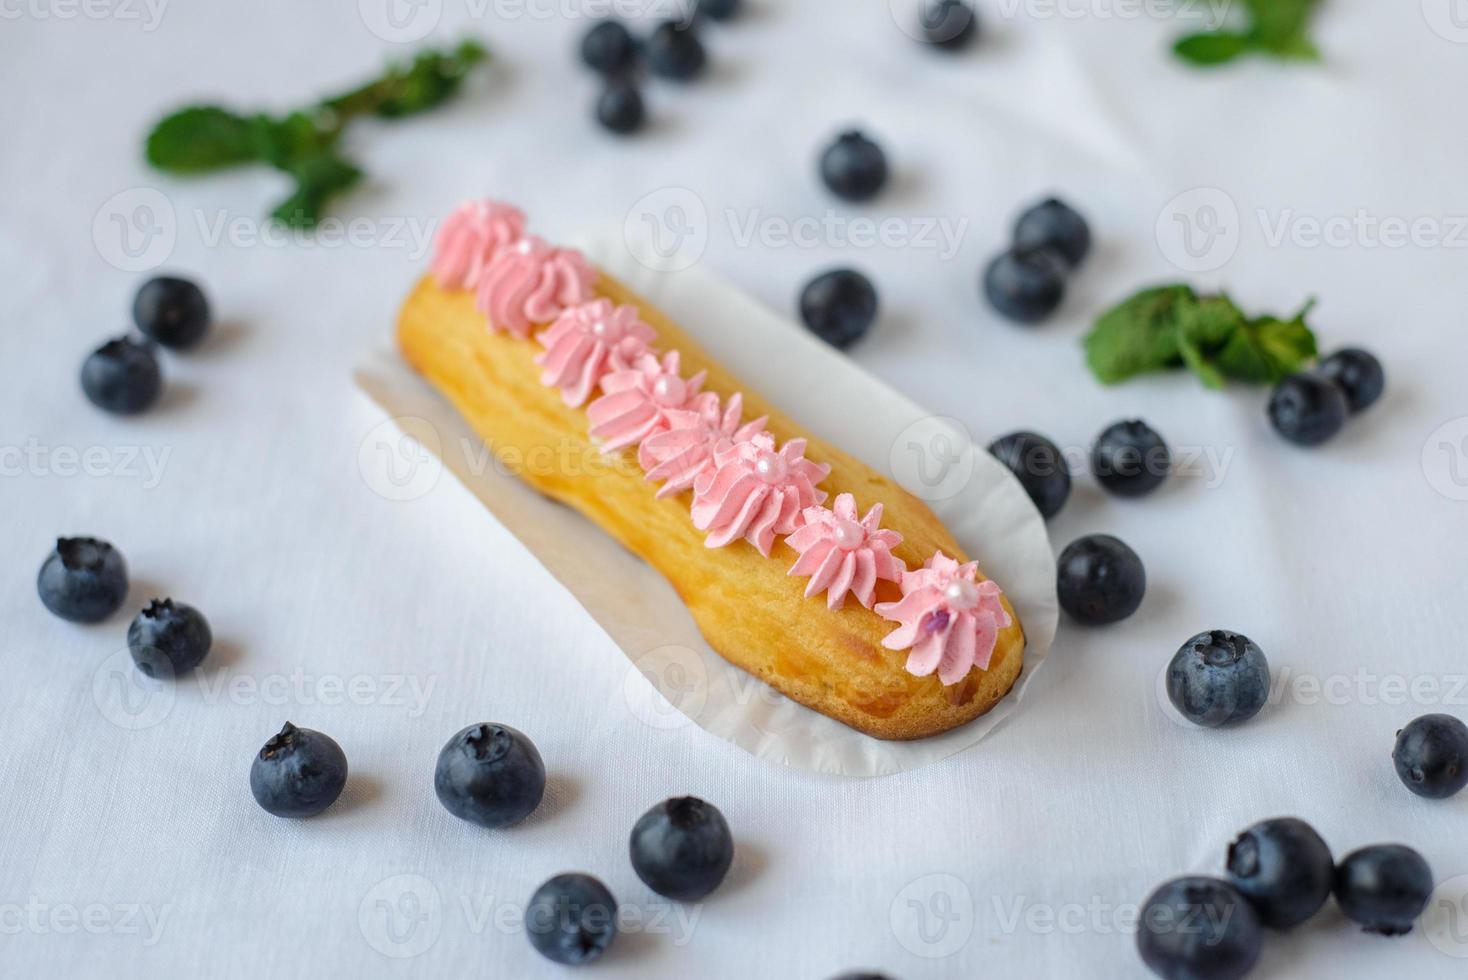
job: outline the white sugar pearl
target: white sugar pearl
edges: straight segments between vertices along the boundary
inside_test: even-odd
[[[528,255],[532,251],[533,243],[528,239],[522,239],[516,243],[514,247],[517,252],[523,255]]]
[[[606,337],[610,330],[609,324],[604,320],[599,319],[594,321],[591,327],[591,332],[594,336],[601,337]]]
[[[654,384],[652,392],[654,400],[659,404],[665,406],[677,406],[682,404],[686,398],[686,385],[684,381],[675,375],[661,375]]]
[[[947,604],[953,609],[962,610],[972,609],[978,604],[979,594],[977,586],[972,582],[964,580],[955,580],[946,587],[944,593]]]
[[[859,547],[865,542],[865,531],[858,522],[842,519],[836,524],[834,534],[835,541],[838,547],[848,551]]]
[[[788,475],[788,465],[782,457],[772,452],[764,452],[758,459],[755,465],[756,472],[763,481],[769,484],[777,484],[785,481]]]

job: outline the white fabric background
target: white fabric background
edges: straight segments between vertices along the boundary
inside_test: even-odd
[[[368,244],[279,246],[246,237],[282,185],[264,170],[192,182],[158,178],[139,159],[140,136],[162,108],[200,95],[278,108],[369,75],[396,46],[372,34],[356,5],[171,3],[152,30],[143,6],[78,8],[37,0],[3,6],[0,196],[3,530],[0,720],[0,972],[7,976],[555,976],[513,925],[514,909],[545,876],[570,867],[600,874],[630,909],[659,914],[625,860],[625,833],[652,801],[690,791],[720,804],[741,844],[735,873],[692,925],[673,916],[623,937],[598,976],[817,978],[862,965],[901,977],[1138,975],[1126,911],[1172,874],[1216,870],[1230,836],[1253,820],[1288,812],[1311,819],[1338,852],[1384,839],[1418,846],[1443,881],[1468,873],[1464,798],[1434,804],[1398,785],[1388,758],[1394,730],[1425,710],[1464,712],[1464,672],[1464,458],[1440,447],[1466,435],[1460,249],[1451,242],[1375,248],[1368,232],[1327,246],[1271,230],[1334,217],[1425,219],[1449,237],[1462,214],[1468,135],[1449,108],[1468,80],[1468,53],[1440,4],[1331,3],[1320,18],[1321,68],[1250,63],[1208,75],[1181,69],[1164,54],[1168,38],[1195,25],[1117,4],[988,7],[991,43],[961,59],[928,58],[897,30],[884,2],[761,3],[744,22],[709,34],[715,69],[698,87],[649,89],[656,125],[638,140],[609,141],[587,119],[593,87],[568,53],[585,21],[444,0],[433,38],[482,33],[500,57],[484,84],[448,110],[403,124],[361,126],[350,143],[373,177],[337,214],[383,219]],[[358,448],[379,418],[351,385],[350,365],[385,325],[424,261],[393,228],[404,221],[420,230],[464,195],[492,193],[521,202],[546,234],[622,221],[645,194],[688,188],[709,214],[703,262],[781,310],[809,274],[838,261],[868,269],[882,291],[883,321],[851,357],[935,412],[961,418],[979,440],[1024,425],[1079,447],[1110,419],[1140,413],[1180,446],[1228,460],[1139,502],[1107,500],[1085,476],[1051,530],[1057,546],[1089,530],[1119,533],[1147,562],[1152,588],[1137,617],[1104,631],[1065,626],[1024,710],[976,749],[924,770],[866,783],[784,771],[690,727],[660,731],[628,711],[625,658],[503,528],[449,478],[407,503],[380,497],[358,469]],[[1237,251],[1194,281],[1229,288],[1247,309],[1284,311],[1317,294],[1316,328],[1328,346],[1360,341],[1381,353],[1391,378],[1387,398],[1324,450],[1293,450],[1267,430],[1261,391],[1206,392],[1182,375],[1103,390],[1084,373],[1077,341],[1097,309],[1145,282],[1179,277],[1173,217],[1221,200],[1204,188],[1236,207]],[[167,593],[205,609],[219,644],[202,676],[123,714],[110,684],[128,616],[88,629],[57,622],[35,600],[33,577],[57,533],[109,537],[132,565],[130,608]],[[143,258],[203,279],[224,322],[204,351],[165,362],[171,389],[159,410],[133,421],[108,418],[85,404],[73,380],[84,352],[121,329],[141,272],[125,271],[110,217],[159,198],[176,231]],[[879,135],[898,168],[892,191],[859,215],[969,219],[959,251],[739,241],[751,214],[784,221],[823,216],[832,203],[812,177],[815,147],[852,119]],[[1001,243],[1015,208],[1054,188],[1086,209],[1100,241],[1059,317],[1035,331],[999,323],[976,298],[975,270]],[[452,731],[487,718],[532,732],[553,773],[548,805],[523,828],[486,833],[447,817],[429,788],[434,754]],[[1192,632],[1222,624],[1251,634],[1272,658],[1281,698],[1250,725],[1220,734],[1174,725],[1156,701],[1156,675]],[[1393,943],[1355,933],[1332,908],[1296,935],[1270,940],[1258,976],[1461,976],[1463,944],[1432,928]],[[355,774],[347,798],[318,820],[283,823],[254,806],[244,780],[251,755],[285,718],[335,735]],[[67,453],[100,446],[103,475],[74,475]],[[168,454],[157,481],[127,453]],[[220,216],[242,226],[221,243],[211,236]]]

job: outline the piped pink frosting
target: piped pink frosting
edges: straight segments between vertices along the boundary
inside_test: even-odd
[[[828,608],[840,609],[848,592],[867,609],[872,607],[878,580],[900,582],[904,564],[890,553],[902,541],[901,534],[880,527],[882,504],[874,504],[865,516],[858,519],[854,496],[848,493],[837,495],[832,509],[816,506],[804,510],[804,524],[786,538],[786,543],[802,554],[788,574],[810,576],[804,595],[808,598],[826,591]]]
[[[748,423],[742,422],[742,395],[735,392],[721,408],[717,395],[704,400],[692,409],[667,412],[665,431],[654,432],[643,440],[638,451],[638,461],[649,479],[663,484],[657,494],[658,499],[673,495],[693,487],[699,475],[712,470],[716,450],[723,444],[747,441],[762,431],[766,420],[763,416]]]
[[[639,319],[637,308],[630,305],[614,306],[610,300],[601,298],[564,310],[549,328],[537,335],[537,339],[546,349],[534,359],[543,368],[541,384],[560,388],[564,404],[572,407],[582,405],[607,373],[625,371],[649,350],[648,345],[656,336],[655,331]]]
[[[689,380],[680,376],[680,354],[670,350],[661,359],[650,353],[642,355],[629,369],[609,372],[601,380],[602,396],[591,402],[587,409],[590,422],[590,434],[601,441],[603,452],[613,452],[641,443],[654,433],[668,430],[670,412],[696,411],[700,405],[717,402],[717,395],[701,391],[706,375],[702,370]]]
[[[553,322],[564,310],[590,301],[596,274],[589,262],[576,250],[552,247],[537,236],[526,236],[497,252],[482,273],[477,288],[477,307],[489,317],[491,329],[505,330],[520,338],[528,336],[532,325]]]
[[[438,285],[445,289],[475,289],[485,270],[498,253],[524,235],[525,219],[523,213],[513,206],[492,200],[462,202],[443,221],[435,236],[431,270]]]
[[[904,595],[900,601],[876,604],[875,611],[883,617],[902,624],[882,641],[886,648],[896,650],[912,647],[905,668],[914,675],[927,676],[936,670],[943,685],[952,685],[963,679],[973,667],[986,671],[993,654],[999,629],[1009,626],[1012,620],[1000,602],[1001,589],[992,581],[977,582],[977,563],[961,564],[937,551],[920,570],[903,572],[901,584]]]
[[[787,535],[799,528],[805,509],[825,501],[827,494],[814,486],[827,476],[831,467],[805,459],[806,439],[791,439],[777,450],[772,434],[761,432],[744,441],[723,443],[714,452],[713,466],[702,471],[695,481],[692,516],[695,527],[707,533],[705,545],[719,548],[743,537],[768,558],[776,535]]]

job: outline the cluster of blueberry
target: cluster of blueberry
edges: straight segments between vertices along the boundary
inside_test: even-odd
[[[1091,248],[1091,232],[1084,218],[1070,206],[1055,198],[1049,198],[1024,211],[1014,225],[1011,247],[988,263],[983,274],[983,286],[986,297],[996,311],[1013,322],[1035,324],[1050,316],[1062,302],[1067,276],[1079,266]]]
[[[639,77],[643,64],[654,75],[676,82],[692,81],[704,72],[708,58],[698,30],[705,20],[726,21],[732,19],[742,6],[740,0],[698,0],[689,18],[660,22],[642,43],[621,20],[608,19],[598,22],[582,38],[579,51],[582,62],[602,77],[604,86],[596,101],[595,118],[605,129],[618,134],[630,134],[642,128],[646,115]]]
[[[1058,597],[1063,608],[1078,622],[1093,625],[1113,623],[1129,617],[1142,604],[1146,583],[1144,566],[1134,550],[1111,535],[1095,534],[1075,540],[1062,552],[1058,565]],[[1162,437],[1142,420],[1123,420],[1106,427],[1097,438],[1090,453],[1091,471],[1102,488],[1115,496],[1138,497],[1154,491],[1165,479],[1171,467],[1171,452]],[[1072,479],[1068,461],[1054,441],[1031,431],[1017,431],[994,440],[987,449],[1015,475],[1042,515],[1048,519],[1060,511],[1070,494]]]
[[[89,537],[59,538],[55,548],[42,564],[36,581],[40,599],[47,609],[59,617],[74,623],[97,624],[112,615],[125,601],[129,583],[126,563],[121,552],[108,542]],[[192,606],[167,598],[154,599],[134,617],[127,632],[127,647],[138,669],[150,678],[167,679],[186,673],[203,661],[212,644],[212,634],[206,618]]]
[[[1379,399],[1384,389],[1384,371],[1378,359],[1367,351],[1356,348],[1346,348],[1321,360],[1314,371],[1293,374],[1280,381],[1272,392],[1267,411],[1272,425],[1284,438],[1299,445],[1312,446],[1325,442],[1339,432],[1349,415],[1361,412]]]
[[[538,749],[525,734],[508,725],[480,722],[457,732],[438,753],[433,785],[440,803],[454,816],[487,829],[502,829],[520,823],[539,807],[545,792],[546,770]],[[677,901],[698,902],[717,889],[733,862],[734,844],[727,822],[718,808],[693,796],[666,800],[647,811],[634,825],[629,840],[629,857],[636,876],[657,893]],[[338,798],[346,783],[347,761],[341,747],[327,735],[288,724],[259,751],[250,769],[250,787],[259,805],[272,814],[284,817],[309,817],[324,810]],[[546,958],[564,965],[585,965],[599,958],[611,945],[617,933],[617,902],[608,888],[597,877],[570,871],[552,877],[537,888],[527,904],[524,920],[529,943]]]
[[[1274,818],[1248,828],[1228,847],[1225,878],[1186,876],[1166,882],[1149,895],[1140,912],[1137,945],[1143,961],[1155,974],[1168,980],[1235,980],[1251,971],[1261,952],[1264,927],[1284,931],[1304,922],[1321,910],[1333,892],[1342,913],[1368,931],[1390,936],[1406,934],[1425,907],[1433,890],[1433,877],[1427,862],[1412,848],[1394,844],[1372,845],[1354,851],[1336,864],[1328,845],[1308,823],[1295,818]]]
[[[108,341],[87,357],[81,370],[81,385],[88,399],[99,408],[115,414],[137,414],[154,404],[162,391],[162,374],[154,348],[154,343],[176,350],[186,350],[198,344],[207,332],[211,321],[209,304],[201,289],[191,281],[170,277],[158,277],[145,282],[136,295],[133,306],[133,319],[144,339],[124,336]]]

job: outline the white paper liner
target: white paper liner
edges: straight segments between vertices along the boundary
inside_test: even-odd
[[[585,607],[634,664],[622,693],[643,722],[672,731],[693,723],[761,758],[789,766],[856,777],[887,775],[932,763],[981,741],[1020,705],[1054,638],[1058,617],[1054,559],[1043,520],[1009,470],[974,445],[960,421],[933,416],[795,324],[700,266],[673,272],[659,272],[657,256],[613,233],[582,237],[578,245],[592,261],[657,305],[742,381],[760,378],[760,392],[806,430],[841,447],[925,499],[984,572],[1001,584],[1026,628],[1025,667],[1013,690],[988,715],[941,735],[907,743],[868,737],[786,698],[724,660],[704,641],[687,609],[663,577],[571,509],[552,503],[511,474],[482,464],[482,455],[444,449],[482,444],[452,406],[402,360],[390,335],[368,352],[355,371],[355,382],[408,435],[431,434],[421,440]]]

